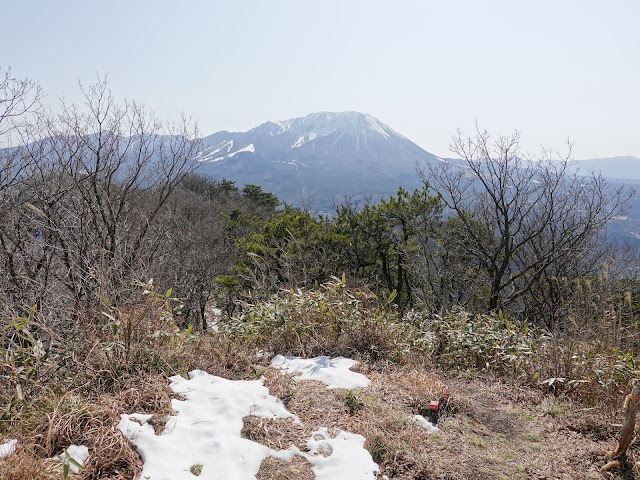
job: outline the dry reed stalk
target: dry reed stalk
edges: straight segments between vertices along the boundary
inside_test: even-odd
[[[622,430],[618,442],[618,446],[616,450],[608,454],[606,458],[612,460],[603,467],[602,472],[607,471],[619,465],[625,459],[627,450],[633,438],[635,428],[637,412],[640,405],[640,385],[638,380],[632,380],[632,392],[625,397],[624,408],[625,417]]]

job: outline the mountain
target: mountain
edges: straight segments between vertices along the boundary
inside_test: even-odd
[[[614,218],[607,224],[607,234],[610,238],[622,243],[628,243],[640,247],[640,195],[640,159],[632,156],[617,156],[619,157],[601,158],[573,161],[570,168],[579,174],[585,174],[592,171],[601,173],[607,178],[610,192],[612,192],[617,188],[624,186],[633,188],[635,192],[630,201],[628,210],[625,215]]]
[[[631,180],[640,180],[640,158],[629,156],[619,156],[610,158],[601,158],[575,161],[572,165],[573,169],[578,169],[582,172],[595,171],[600,171],[605,177],[618,179]]]
[[[246,132],[218,132],[204,138],[204,149],[199,155],[201,173],[237,181],[240,186],[246,183],[258,184],[288,203],[309,205],[314,210],[330,211],[334,199],[341,200],[347,193],[357,201],[370,194],[375,201],[395,192],[400,185],[411,187],[421,184],[415,166],[437,158],[371,115],[349,111],[340,113],[322,112],[278,122],[267,122]]]

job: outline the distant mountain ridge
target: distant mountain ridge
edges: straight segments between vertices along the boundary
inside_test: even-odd
[[[614,157],[580,160],[573,162],[573,168],[579,168],[581,172],[589,171],[593,170],[602,172],[605,177],[616,179],[629,180],[640,180],[640,158],[632,156],[618,156]]]
[[[284,164],[295,170],[306,169],[334,170],[377,177],[383,172],[391,179],[414,174],[416,162],[432,161],[438,158],[417,145],[373,116],[353,111],[340,112],[320,112],[282,121],[268,121],[246,132],[219,131],[204,138],[204,148],[197,158],[201,161],[203,172],[217,176],[226,172],[232,173],[239,183],[243,183],[245,175],[255,180],[263,179],[265,188],[276,179],[265,167],[265,162],[284,175]],[[640,159],[632,156],[609,157],[574,161],[571,168],[585,172],[593,170],[600,171],[608,178],[631,180],[640,180]]]
[[[461,165],[463,161],[453,158],[441,158],[428,152],[373,116],[353,111],[341,112],[320,112],[282,121],[268,121],[245,132],[220,131],[203,138],[203,149],[196,155],[199,165],[199,173],[220,179],[225,178],[236,182],[241,189],[244,184],[256,184],[288,204],[305,207],[315,213],[331,213],[335,204],[347,197],[360,205],[368,198],[375,202],[395,194],[400,186],[410,190],[423,185],[415,169],[430,162],[443,161]],[[613,189],[623,183],[631,186],[640,192],[640,159],[632,156],[615,157],[575,161],[570,167],[584,174],[592,170],[600,171],[610,179],[609,184]],[[611,235],[625,241],[630,239],[640,246],[640,193],[632,197],[629,213],[610,221],[608,229]]]

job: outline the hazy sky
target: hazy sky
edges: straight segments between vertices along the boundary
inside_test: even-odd
[[[574,141],[576,158],[628,155],[640,156],[640,0],[432,1],[323,0],[187,1],[138,0],[116,1],[26,1],[0,0],[0,67],[12,66],[15,75],[40,81],[52,102],[63,92],[71,100],[78,99],[77,78],[89,84],[100,74],[107,74],[114,94],[139,100],[169,120],[183,111],[194,118],[205,135],[221,130],[244,131],[268,120],[281,120],[317,111],[355,110],[374,115],[427,150],[438,155],[447,155],[451,137],[458,127],[469,132],[476,119],[481,126],[499,134],[521,129],[526,149],[536,154],[541,144],[561,151],[568,136]]]

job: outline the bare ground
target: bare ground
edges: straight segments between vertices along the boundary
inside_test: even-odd
[[[627,464],[604,474],[600,472],[606,453],[615,449],[618,429],[611,418],[599,418],[597,410],[577,405],[565,398],[546,395],[538,390],[506,385],[494,379],[453,379],[446,381],[434,373],[403,371],[387,368],[379,370],[364,366],[360,368],[372,381],[371,385],[360,391],[331,390],[316,382],[299,381],[292,376],[283,376],[269,368],[266,372],[267,384],[273,394],[283,399],[291,412],[297,414],[305,427],[289,424],[262,426],[262,438],[257,440],[274,447],[292,443],[304,449],[304,441],[314,429],[323,426],[362,434],[367,440],[365,445],[381,468],[381,472],[392,480],[419,479],[468,479],[568,479],[640,478],[640,469],[634,465],[639,456],[632,447]],[[437,399],[444,390],[451,394],[450,406],[438,422],[440,433],[432,435],[411,422],[411,415],[425,412],[428,401]]]
[[[501,479],[640,479],[638,444],[632,444],[627,463],[606,473],[600,472],[606,453],[615,449],[622,413],[622,395],[617,406],[587,406],[534,389],[505,384],[492,377],[452,378],[422,368],[413,370],[382,364],[373,367],[362,363],[357,369],[373,381],[366,389],[358,390],[328,389],[319,382],[298,380],[294,375],[283,375],[263,363],[229,375],[235,378],[255,378],[263,374],[270,392],[281,399],[290,411],[300,418],[301,424],[288,420],[268,420],[246,416],[242,435],[279,450],[294,444],[304,451],[311,432],[325,426],[333,435],[340,429],[363,435],[366,439],[365,446],[380,466],[380,476],[385,475],[391,480],[464,479],[470,480]],[[43,419],[35,417],[22,424],[24,430],[19,451],[0,461],[0,480],[61,478],[60,466],[45,459],[73,441],[83,441],[102,455],[92,457],[79,477],[86,479],[111,478],[132,479],[140,472],[141,462],[134,449],[115,429],[119,414],[140,411],[162,415],[168,413],[170,393],[165,378],[153,376],[116,395],[105,395],[88,404],[70,394],[58,400]],[[288,462],[271,458],[263,461],[257,479],[310,480],[314,478],[309,464],[300,456]],[[438,422],[440,433],[430,435],[411,420],[412,414],[426,414],[430,400],[435,400],[446,390],[452,400]]]

